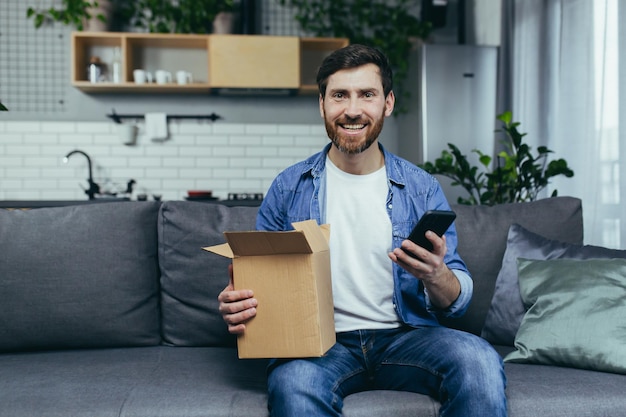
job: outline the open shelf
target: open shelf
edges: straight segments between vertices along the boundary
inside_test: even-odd
[[[73,32],[71,42],[72,57],[71,82],[73,86],[88,94],[99,93],[209,93],[213,90],[226,90],[259,91],[286,90],[304,94],[317,94],[315,75],[322,60],[333,51],[349,44],[348,40],[341,38],[301,38],[285,36],[238,35],[205,35],[99,32]],[[153,83],[135,84],[133,74],[134,69],[144,69],[154,76],[155,70],[164,70],[172,74],[172,82],[161,84]],[[98,82],[88,82],[87,67],[92,56],[98,56],[103,64],[103,80]],[[121,52],[121,81],[114,84],[109,70],[117,47]],[[176,72],[182,70],[192,73],[192,83],[182,85],[176,84]]]

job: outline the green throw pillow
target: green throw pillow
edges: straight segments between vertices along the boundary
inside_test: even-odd
[[[519,258],[518,271],[520,291],[525,305],[529,308],[524,317],[515,339],[516,350],[505,357],[506,362],[532,363],[562,366],[626,374],[626,259],[599,259],[577,260],[572,259],[532,260]]]

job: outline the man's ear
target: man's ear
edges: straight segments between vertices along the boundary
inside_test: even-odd
[[[324,118],[324,113],[323,104],[324,100],[322,95],[320,93],[319,98],[319,106],[320,114],[322,118],[323,120]]]
[[[389,92],[389,93],[385,99],[385,116],[387,117],[391,115],[394,109],[395,105],[395,95],[393,91],[393,90]]]

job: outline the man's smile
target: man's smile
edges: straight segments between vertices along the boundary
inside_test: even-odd
[[[355,131],[363,129],[366,125],[367,124],[340,124],[341,127],[347,130],[353,130]]]

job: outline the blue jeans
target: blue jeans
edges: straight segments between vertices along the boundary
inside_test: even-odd
[[[506,416],[505,379],[501,358],[486,341],[472,334],[443,327],[427,327],[416,329],[404,327],[390,330],[361,330],[337,334],[337,342],[323,357],[317,358],[272,360],[268,368],[268,406],[272,417],[289,416],[341,416],[344,398],[350,394],[367,390],[393,390],[414,392],[429,395],[441,403],[440,416],[489,417]]]

